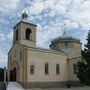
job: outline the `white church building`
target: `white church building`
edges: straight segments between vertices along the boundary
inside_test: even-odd
[[[13,34],[13,44],[8,54],[8,80],[11,81],[15,81],[19,83],[25,88],[38,88],[57,87],[63,87],[67,85],[68,83],[72,85],[72,86],[77,85],[79,81],[76,75],[77,69],[76,67],[77,63],[81,58],[81,47],[82,45],[79,39],[77,39],[69,35],[65,32],[64,32],[62,36],[59,37],[52,40],[50,45],[50,49],[38,48],[36,45],[36,41],[37,25],[33,24],[28,21],[28,15],[25,11],[22,15],[22,20],[15,25],[13,29],[14,29]]]

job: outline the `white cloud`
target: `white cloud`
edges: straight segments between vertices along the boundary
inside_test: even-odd
[[[6,67],[7,63],[6,65],[7,62],[7,55],[5,53],[1,52],[0,53],[0,65],[3,64],[5,64]],[[0,51],[1,51],[1,50],[0,49]]]
[[[87,24],[87,28],[89,23],[90,25],[90,0],[85,1],[83,0],[83,3],[81,2],[82,0],[79,0],[79,3],[78,0],[75,1],[77,2],[73,2],[71,6],[71,8],[67,14],[68,18],[69,18],[74,21],[75,21],[81,25],[81,27],[85,29],[86,25],[84,24]],[[74,5],[74,6],[73,7],[73,5]],[[85,27],[84,28],[84,26],[85,26]]]
[[[89,18],[90,14],[89,12],[90,8],[90,4],[89,6],[90,1],[88,0],[87,1],[81,0],[74,0],[76,1],[70,0],[64,0],[58,1],[58,4],[57,2],[55,6],[55,0],[51,1],[52,0],[47,0],[45,4],[48,5],[43,8],[48,9],[46,8],[51,9],[51,11],[47,13],[46,17],[47,16],[49,15],[52,19],[55,15],[60,15],[64,16],[64,14],[66,19],[61,19],[60,20],[61,16],[57,17],[56,18],[53,22],[52,20],[50,21],[49,19],[48,23],[46,23],[42,21],[41,25],[43,22],[44,24],[43,28],[42,26],[43,31],[39,31],[38,32],[38,40],[37,45],[41,46],[45,46],[45,42],[46,44],[48,40],[56,37],[61,35],[64,27],[67,29],[72,29],[74,28],[79,30],[79,29],[82,30],[87,30],[87,32],[90,26],[88,25],[90,22],[90,16]],[[77,31],[78,32],[74,31],[76,32],[74,36],[78,36],[77,35],[80,37],[80,39],[85,38],[86,34],[82,34],[85,36],[81,38],[80,36],[79,33],[80,35],[80,31],[79,32]],[[68,25],[64,26],[65,22]],[[84,42],[82,43],[85,43],[85,39]],[[41,28],[39,29],[41,30]]]
[[[3,1],[0,0],[0,11],[4,12],[8,12],[8,11],[16,9],[17,5],[19,1],[20,0],[1,0]]]
[[[0,62],[4,62],[2,61],[5,60],[7,56],[3,53],[1,51],[0,53]]]
[[[65,20],[64,22],[65,24],[63,26],[64,28],[69,29],[75,28],[79,28],[79,26],[77,22],[69,20]]]
[[[42,2],[38,2],[38,1],[34,3],[30,8],[30,13],[35,14],[33,15],[38,15],[39,14],[43,11],[44,7],[44,3]]]
[[[7,37],[9,40],[13,40],[13,30],[7,34]]]
[[[62,32],[62,31],[59,24],[54,24],[54,23],[51,25],[43,26],[43,27],[39,25],[37,35],[37,46],[40,46],[45,48],[45,47],[49,48],[48,47],[51,42],[50,40],[58,36],[61,36]],[[49,42],[48,44],[46,43]],[[58,25],[59,25],[59,26],[58,27]]]
[[[44,1],[44,7],[47,8],[52,8],[54,5],[56,1],[57,0],[48,0]]]
[[[5,35],[2,33],[0,33],[0,41],[4,41],[5,39]]]
[[[7,39],[12,40],[13,38],[13,32],[12,31],[10,32],[6,35],[4,33],[0,33],[0,43],[2,41],[9,40]]]

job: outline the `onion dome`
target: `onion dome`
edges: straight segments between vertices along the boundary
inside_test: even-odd
[[[28,18],[28,14],[26,10],[22,13],[22,19],[27,19]]]

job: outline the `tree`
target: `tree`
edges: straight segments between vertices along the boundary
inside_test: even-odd
[[[81,83],[88,85],[90,85],[90,30],[88,33],[87,40],[86,38],[87,42],[85,45],[84,50],[81,51],[82,58],[81,61],[79,61],[77,65],[78,71],[77,72],[77,76],[80,80]]]
[[[0,81],[4,81],[4,69],[2,68],[0,68]]]

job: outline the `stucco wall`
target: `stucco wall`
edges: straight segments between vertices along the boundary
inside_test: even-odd
[[[20,43],[27,46],[35,47],[36,45],[36,26],[30,25],[32,24],[21,23],[20,34],[20,39],[19,43]],[[31,29],[32,35],[32,39],[30,40],[26,40],[25,38],[26,30],[27,28]]]
[[[73,63],[74,64],[78,65],[77,64],[77,62],[81,60],[81,57],[76,57],[78,58],[73,58],[69,60],[69,73],[70,77],[69,75],[70,81],[79,81],[78,77],[77,79],[77,74],[74,73]]]
[[[45,82],[49,81],[47,82],[54,81],[64,81],[68,80],[68,75],[67,72],[68,74],[67,70],[68,72],[67,67],[67,60],[65,55],[56,54],[51,52],[52,53],[49,53],[45,51],[36,50],[32,49],[34,50],[28,49],[28,56],[27,54],[28,58],[28,68],[27,75],[28,77],[27,78],[28,82]],[[48,63],[49,65],[49,74],[47,75],[45,75],[45,70],[44,69],[45,63]],[[30,66],[32,63],[35,67],[35,72],[32,76],[32,74],[30,74]],[[60,66],[60,74],[58,75],[56,75],[56,64],[59,64]]]
[[[16,42],[21,44],[24,45],[34,47],[36,46],[36,26],[32,25],[29,23],[21,22],[21,23],[17,25],[17,28],[16,26],[14,31],[13,38],[13,42],[15,43],[16,34],[16,30],[18,30],[18,40]],[[26,35],[26,30],[27,28],[31,29],[32,35],[32,36],[31,40],[27,40],[25,39]]]
[[[11,69],[12,71],[15,66],[18,70],[17,73],[17,81],[22,81],[22,73],[23,69],[22,71],[23,67],[22,69],[23,65],[23,54],[22,57],[22,61],[20,57],[20,52],[24,53],[23,52],[23,49],[20,45],[16,44],[15,44],[13,48],[11,50],[8,55],[8,68],[9,72]],[[13,63],[17,63],[17,64],[15,64]],[[16,67],[18,67],[19,65],[19,68]],[[16,65],[18,64],[18,66]]]

